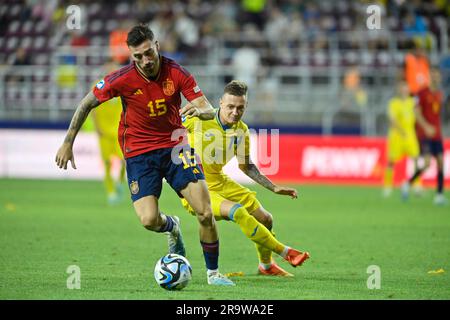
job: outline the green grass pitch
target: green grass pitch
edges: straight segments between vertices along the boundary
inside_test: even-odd
[[[297,200],[275,195],[259,187],[253,186],[261,202],[274,216],[274,230],[281,241],[294,247],[310,251],[312,258],[301,267],[295,269],[276,258],[283,267],[296,275],[293,279],[256,276],[257,258],[254,246],[232,222],[219,222],[220,244],[220,270],[224,273],[241,271],[245,276],[233,277],[237,287],[213,287],[206,284],[205,267],[199,242],[197,220],[184,211],[175,193],[165,184],[160,203],[162,211],[180,216],[189,259],[193,268],[193,279],[187,288],[178,292],[168,292],[158,287],[153,278],[153,268],[157,259],[167,252],[166,237],[145,230],[139,223],[127,194],[122,204],[112,207],[107,206],[101,181],[39,181],[3,179],[0,183],[0,299],[450,299],[450,207],[437,207],[432,204],[432,189],[420,198],[412,197],[408,203],[401,202],[398,192],[387,200],[382,198],[380,189],[371,187],[297,186],[300,196]],[[81,289],[67,289],[66,282],[69,274],[65,272],[71,264],[81,268]],[[367,289],[367,268],[371,265],[379,266],[381,273],[381,289]],[[445,273],[431,274],[427,272],[443,268]]]

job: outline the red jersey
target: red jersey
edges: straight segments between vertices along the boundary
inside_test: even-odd
[[[434,127],[436,131],[433,137],[431,137],[431,140],[441,140],[442,136],[440,116],[443,99],[443,95],[441,91],[432,91],[428,88],[421,90],[418,94],[418,99],[419,107],[424,118],[429,123]],[[430,137],[427,137],[422,127],[416,122],[416,129],[417,135],[419,139],[430,139]]]
[[[93,92],[100,103],[115,97],[120,96],[123,108],[118,131],[118,138],[124,157],[127,158],[158,149],[176,146],[181,140],[186,138],[184,132],[177,141],[172,140],[172,133],[178,129],[185,130],[181,123],[179,112],[181,101],[181,93],[189,102],[203,95],[192,75],[171,59],[161,56],[160,71],[156,79],[148,79],[138,70],[137,66],[133,63],[109,74],[93,88]]]

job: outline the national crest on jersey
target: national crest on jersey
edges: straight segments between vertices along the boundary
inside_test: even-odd
[[[175,89],[174,82],[172,80],[168,79],[165,81],[163,81],[163,91],[165,95],[170,96],[174,94],[175,93]]]

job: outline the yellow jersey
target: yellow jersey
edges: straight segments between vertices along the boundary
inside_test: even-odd
[[[202,167],[204,172],[208,187],[213,188],[218,186],[223,182],[226,177],[223,171],[223,167],[236,155],[239,163],[244,163],[246,157],[248,157],[250,152],[250,136],[248,127],[242,120],[230,127],[221,123],[218,109],[214,119],[204,121],[196,117],[183,119],[183,124],[186,128],[188,133],[188,139],[190,146],[194,149],[196,154],[200,157]]]
[[[404,138],[396,128],[392,127],[389,130],[389,137],[396,139],[415,138],[415,113],[414,111],[416,103],[415,99],[412,97],[407,97],[406,99],[402,99],[398,97],[393,97],[389,102],[388,110],[388,114],[390,119],[394,119],[407,135]]]
[[[95,119],[94,123],[98,130],[102,132],[104,136],[117,139],[118,131],[118,127],[120,120],[122,110],[122,106],[120,98],[114,98],[104,102],[97,107],[93,111],[93,115]]]

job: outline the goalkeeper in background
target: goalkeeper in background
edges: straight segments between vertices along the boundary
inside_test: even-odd
[[[415,98],[410,96],[408,85],[401,79],[397,85],[397,91],[395,96],[389,101],[388,108],[389,126],[387,144],[387,151],[388,163],[385,171],[383,196],[388,197],[392,193],[394,164],[406,156],[414,159],[416,166],[419,153],[419,146],[415,129]]]
[[[265,210],[256,197],[256,192],[251,191],[232,180],[221,170],[235,155],[238,160],[240,169],[253,180],[267,189],[277,194],[289,196],[294,199],[298,197],[295,189],[275,185],[259,171],[256,165],[251,161],[249,153],[250,147],[248,126],[241,120],[247,105],[247,85],[240,81],[232,81],[225,86],[224,93],[220,101],[220,107],[216,112],[215,119],[204,121],[192,117],[184,119],[183,124],[188,132],[189,144],[195,150],[186,150],[192,163],[188,163],[184,157],[185,166],[195,167],[196,156],[194,151],[199,155],[211,198],[212,209],[216,220],[226,220],[235,222],[247,237],[255,243],[259,259],[259,274],[273,276],[294,276],[276,264],[272,257],[272,252],[277,253],[294,267],[300,266],[309,256],[309,252],[301,252],[285,245],[276,239],[272,230],[273,224],[272,214]],[[194,211],[184,198],[182,200],[183,205],[191,214],[195,215]]]
[[[122,106],[120,98],[114,98],[101,104],[102,108],[95,108],[91,113],[92,120],[98,137],[102,160],[104,165],[104,185],[106,190],[108,203],[111,205],[117,204],[122,198],[123,190],[123,186],[125,182],[125,166],[118,141],[118,123],[119,125],[122,110]],[[117,181],[113,178],[112,171],[112,159],[116,157],[120,164],[120,173]],[[104,67],[107,74],[119,68],[120,66],[110,58]]]

